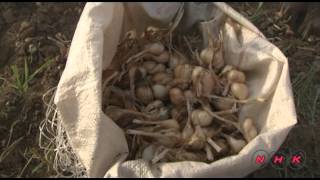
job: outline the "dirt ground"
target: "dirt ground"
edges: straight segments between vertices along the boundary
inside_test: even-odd
[[[84,4],[85,3],[0,3],[0,177],[51,177],[56,175],[52,168],[54,154],[44,154],[43,150],[39,148],[39,125],[45,114],[45,107],[42,100],[43,94],[57,85],[67,59],[67,54],[70,43]],[[307,157],[305,167],[299,170],[292,170],[288,168],[283,170],[277,170],[269,166],[253,173],[248,177],[320,177],[320,138],[320,130],[320,115],[320,102],[319,98],[320,94],[320,46],[319,39],[311,36],[303,38],[301,34],[293,34],[287,26],[287,15],[277,17],[276,13],[280,10],[279,3],[231,3],[233,7],[253,22],[265,35],[271,42],[277,45],[288,58],[289,62],[291,80],[293,88],[298,118],[298,124],[290,133],[280,149],[290,151],[303,150]]]

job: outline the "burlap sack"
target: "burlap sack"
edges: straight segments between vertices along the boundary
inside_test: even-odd
[[[181,4],[177,3],[87,3],[83,11],[73,38],[67,63],[56,92],[55,101],[59,116],[63,123],[74,151],[87,170],[89,177],[243,177],[260,167],[251,160],[255,152],[260,149],[270,153],[277,150],[293,126],[297,122],[290,81],[287,60],[280,50],[268,41],[252,24],[239,14],[223,3],[184,3],[184,15],[178,27],[182,31],[192,27],[199,21],[209,20],[222,14],[227,17],[225,23],[219,25],[216,20],[207,22],[213,30],[220,27],[223,31],[224,51],[224,57],[227,63],[237,66],[248,74],[248,82],[251,95],[249,99],[258,99],[244,106],[241,110],[240,117],[249,114],[256,120],[260,134],[244,148],[239,154],[216,161],[210,164],[198,162],[188,162],[166,163],[152,166],[147,162],[141,160],[129,161],[124,161],[128,152],[127,143],[123,131],[109,118],[103,112],[101,108],[102,98],[102,72],[110,63],[116,51],[117,44],[122,34],[130,28],[136,28],[139,32],[147,25],[154,25],[163,26],[169,23],[175,16]]]

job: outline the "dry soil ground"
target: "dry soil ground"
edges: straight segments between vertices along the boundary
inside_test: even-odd
[[[82,10],[84,3],[0,3],[0,139],[0,177],[47,177],[56,175],[52,168],[53,160],[53,154],[45,155],[38,145],[39,131],[39,123],[44,118],[45,108],[42,102],[42,95],[57,84],[65,65],[68,48]],[[288,58],[293,89],[298,117],[298,124],[290,133],[281,149],[287,151],[302,150],[306,152],[307,159],[305,167],[299,170],[292,170],[288,168],[277,170],[269,166],[251,174],[250,177],[320,177],[320,133],[319,129],[320,125],[320,102],[320,74],[320,46],[319,39],[311,37],[302,38],[301,34],[292,34],[289,30],[287,24],[288,15],[278,16],[274,14],[280,10],[279,3],[256,3],[252,4],[246,3],[232,3],[232,6],[248,18],[268,37],[270,41],[278,46]]]

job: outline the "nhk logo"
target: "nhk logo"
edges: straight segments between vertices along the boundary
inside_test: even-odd
[[[262,168],[269,164],[274,168],[280,170],[284,169],[284,168],[288,167],[294,170],[298,170],[304,167],[306,160],[306,156],[305,152],[301,150],[297,150],[293,151],[289,149],[285,149],[287,150],[281,150],[274,152],[268,153],[267,151],[263,150],[257,150],[253,155],[252,159],[252,163],[253,163],[261,168]]]

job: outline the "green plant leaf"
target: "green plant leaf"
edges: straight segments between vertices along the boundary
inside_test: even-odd
[[[17,88],[17,89],[22,90],[22,84],[20,79],[20,75],[18,69],[16,65],[12,65],[14,66],[11,66],[11,69],[13,73],[14,79],[15,77],[15,81],[14,86],[18,87]]]
[[[265,2],[259,2],[258,6],[255,13],[254,12],[254,16],[253,14],[250,18],[252,21],[256,21],[261,14],[262,7],[264,3]]]
[[[27,81],[28,82],[29,75],[29,71],[27,62],[27,58],[25,58],[24,61],[24,83],[25,85]]]
[[[50,59],[48,60],[43,64],[34,72],[29,76],[28,81],[32,80],[37,74],[50,65],[53,61],[53,59]]]

